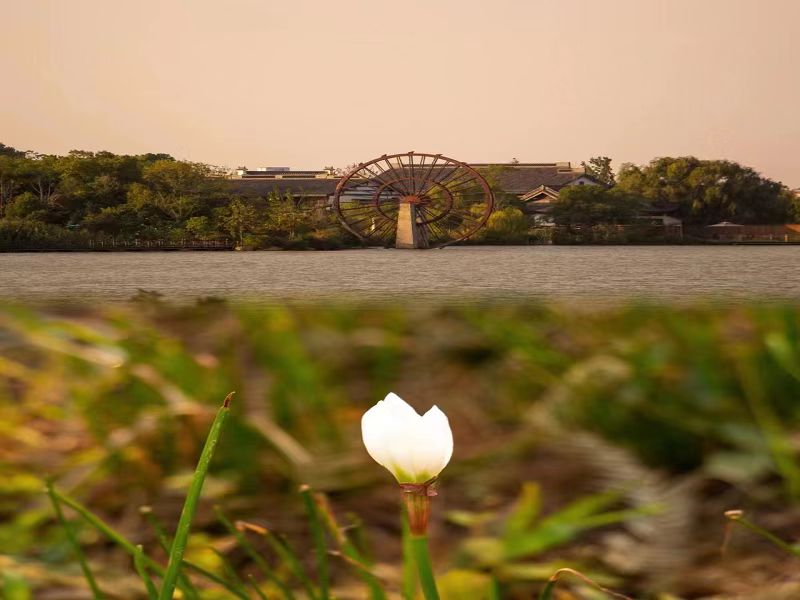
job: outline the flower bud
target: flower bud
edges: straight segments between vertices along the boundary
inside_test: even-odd
[[[367,451],[374,460],[389,470],[401,484],[424,484],[437,477],[450,460],[453,450],[453,438],[447,417],[438,407],[434,406],[421,416],[408,404],[395,394],[390,393],[362,416],[362,436]]]

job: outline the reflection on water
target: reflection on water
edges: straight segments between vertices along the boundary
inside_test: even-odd
[[[512,300],[527,297],[612,303],[622,299],[639,298],[681,300],[709,297],[731,300],[751,298],[800,299],[800,246],[728,246],[645,246],[581,247],[534,246],[530,247],[469,247],[427,251],[361,250],[330,252],[269,252],[77,253],[0,254],[0,297],[20,299],[75,299],[85,297],[119,300],[129,299],[140,289],[159,292],[167,298],[183,300],[210,296],[267,301],[289,298],[309,300],[335,298],[412,303],[440,299],[464,304],[480,299]]]

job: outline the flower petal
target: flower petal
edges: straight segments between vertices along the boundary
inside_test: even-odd
[[[362,416],[362,437],[368,453],[377,462],[392,472],[400,483],[422,483],[438,475],[451,459],[453,448],[453,439],[447,416],[437,407],[433,407],[421,417],[413,408],[394,393],[390,393]]]
[[[430,467],[433,472],[432,476],[436,476],[444,469],[451,459],[454,445],[452,431],[447,416],[435,405],[423,415],[422,420],[431,449],[431,460]]]

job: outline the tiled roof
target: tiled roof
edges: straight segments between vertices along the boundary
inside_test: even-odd
[[[546,186],[552,189],[557,190],[581,176],[588,176],[583,169],[577,168],[566,169],[555,165],[518,166],[506,168],[498,177],[499,188],[508,193],[521,195],[541,186]]]
[[[557,190],[581,176],[588,176],[582,168],[569,168],[553,163],[551,164],[534,164],[502,165],[506,167],[497,176],[497,186],[506,193],[521,195],[541,186],[545,186]],[[334,194],[339,178],[297,178],[271,179],[245,178],[243,179],[231,179],[227,182],[233,193],[249,196],[266,196],[275,188],[283,192],[290,191],[297,196],[322,196]],[[481,171],[490,166],[486,164],[470,165]]]
[[[274,190],[279,190],[282,194],[291,191],[294,196],[303,197],[312,196],[316,197],[329,195],[334,193],[339,180],[335,178],[311,178],[261,179],[230,179],[225,182],[232,193],[252,197],[266,197]]]

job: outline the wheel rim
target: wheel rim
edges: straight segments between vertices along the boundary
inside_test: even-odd
[[[356,166],[342,178],[337,187],[333,204],[335,212],[345,228],[369,245],[393,245],[397,223],[397,216],[401,202],[407,202],[416,206],[416,226],[426,240],[429,247],[436,248],[462,241],[474,235],[487,221],[493,209],[494,201],[491,189],[483,176],[467,164],[441,155],[411,152],[401,154],[387,155]]]

